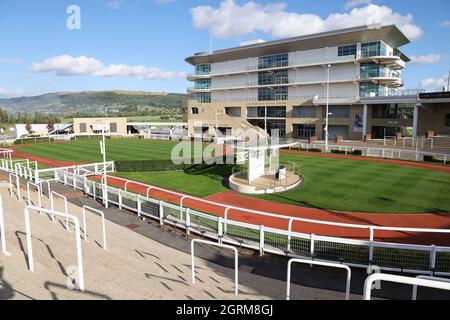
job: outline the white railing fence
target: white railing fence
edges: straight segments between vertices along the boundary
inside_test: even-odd
[[[144,216],[157,220],[162,225],[170,225],[184,230],[188,235],[192,233],[207,238],[237,246],[250,248],[259,251],[261,255],[267,253],[312,259],[319,261],[334,261],[361,268],[377,266],[386,271],[397,271],[431,275],[450,275],[450,246],[418,245],[399,243],[390,243],[375,241],[377,232],[393,231],[411,233],[435,233],[450,234],[450,230],[442,229],[400,228],[350,224],[291,217],[221,204],[168,190],[116,177],[109,176],[108,181],[121,180],[128,186],[132,184],[147,187],[147,196],[142,195],[111,186],[107,187],[108,193],[102,192],[104,184],[87,178],[101,171],[102,164],[93,164],[80,167],[55,168],[50,169],[55,181],[82,191],[96,199],[103,201],[106,193],[106,202],[137,213],[138,216]],[[352,228],[367,232],[367,239],[361,240],[341,238],[336,236],[322,236],[301,232],[302,225],[313,224],[339,228]],[[235,211],[286,220],[286,230],[246,223],[230,219],[230,214]],[[223,208],[223,217],[216,216],[185,207],[182,202],[188,199]],[[151,198],[150,190],[158,190],[179,196],[180,203],[175,204]],[[112,164],[110,170],[115,169]],[[294,223],[298,228],[293,228]]]
[[[233,207],[224,207],[224,217],[220,217],[184,207],[182,202],[177,205],[113,187],[108,185],[108,203],[113,204],[127,210],[133,211],[139,216],[144,216],[158,221],[162,225],[170,225],[184,230],[188,234],[192,233],[207,238],[237,246],[258,250],[262,254],[267,253],[313,259],[317,261],[335,261],[356,267],[365,268],[375,265],[386,271],[397,271],[421,274],[450,275],[450,247],[429,245],[418,245],[398,243],[388,243],[375,241],[374,232],[384,230],[419,233],[436,233],[449,234],[450,230],[442,229],[396,228],[347,224],[288,217],[279,215],[248,210],[250,212],[280,218],[284,217],[291,227],[286,230],[278,229],[236,221],[227,217],[229,211],[238,209],[245,212],[245,209]],[[367,240],[349,239],[303,233],[292,230],[292,223],[295,221],[340,227],[356,228],[367,230],[369,235]],[[73,173],[66,172],[66,175],[58,174],[59,182],[67,182],[69,186],[74,187],[99,200],[103,200],[103,187],[102,183],[90,180],[85,176],[78,176]],[[152,186],[148,186],[150,190],[159,188]],[[184,195],[183,200],[190,196]]]
[[[445,290],[450,290],[450,283],[441,281],[409,277],[396,275],[379,273],[374,273],[366,278],[364,285],[364,289],[363,298],[365,300],[370,300],[371,298],[372,284],[376,281],[383,281],[420,286]]]
[[[325,262],[313,261],[306,259],[299,259],[293,258],[288,261],[287,274],[287,283],[286,296],[286,300],[290,300],[291,273],[292,264],[295,263],[314,265],[325,266],[325,267],[342,269],[346,270],[346,282],[345,299],[348,300],[350,299],[351,272],[351,269],[347,265],[343,264],[331,263]]]
[[[428,152],[416,150],[398,149],[387,148],[369,147],[356,146],[334,145],[329,145],[329,150],[336,150],[341,152],[347,155],[352,153],[358,150],[361,151],[361,156],[369,157],[373,157],[404,160],[423,161],[425,156],[430,156],[437,160],[441,161],[445,165],[449,163],[450,159],[450,154]],[[321,149],[323,153],[325,150],[325,144],[317,144],[299,143],[299,148],[308,151],[312,149]]]
[[[78,218],[72,215],[56,211],[50,210],[45,209],[33,206],[27,206],[24,211],[25,220],[28,260],[29,270],[34,273],[34,265],[32,243],[31,231],[30,224],[30,211],[39,212],[43,212],[53,216],[59,216],[68,219],[72,220],[75,226],[75,232],[76,248],[78,264],[77,272],[78,276],[77,282],[76,284],[81,291],[84,291],[84,277],[83,268],[82,253],[80,231],[80,224]]]

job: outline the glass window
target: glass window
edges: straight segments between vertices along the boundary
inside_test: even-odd
[[[268,101],[283,100],[287,100],[288,98],[288,87],[277,87],[273,88],[259,88],[258,91],[258,100],[261,101]]]
[[[387,96],[388,92],[388,88],[386,86],[377,84],[370,82],[366,82],[368,83],[361,83],[360,86],[360,97],[372,97],[383,96]]]
[[[85,133],[87,132],[87,128],[86,123],[80,123],[80,131],[81,133]]]
[[[278,55],[263,56],[259,57],[258,60],[258,68],[261,69],[271,68],[282,67],[288,66],[288,60],[289,62],[288,54],[276,54]]]
[[[386,68],[382,67],[379,65],[375,63],[362,63],[360,69],[360,78],[362,79],[378,77],[384,77],[387,75]]]
[[[233,117],[241,117],[241,108],[239,107],[226,107],[225,110],[226,115]]]
[[[200,103],[210,103],[211,101],[211,93],[209,92],[202,92],[200,93],[196,93],[194,96],[196,100]]]
[[[380,105],[372,105],[372,118],[377,119],[396,119],[411,120],[413,119],[414,107],[413,105],[386,104]]]
[[[445,126],[448,127],[450,127],[450,114],[446,114],[445,122]]]
[[[349,118],[350,116],[350,107],[348,106],[329,106],[329,118]],[[323,118],[326,118],[326,107],[323,107]]]
[[[247,117],[254,118],[261,117],[265,117],[266,115],[266,108],[264,107],[248,107],[247,110]]]
[[[294,106],[293,109],[293,117],[298,118],[316,118],[316,108],[314,107]]]
[[[307,125],[309,124],[293,124],[293,138],[296,139],[307,139],[311,137],[316,136],[315,125],[313,124]]]
[[[377,42],[362,43],[361,46],[361,57],[363,58],[375,56],[385,56],[386,54],[386,46],[383,42],[379,41],[375,41]]]
[[[281,84],[285,84],[289,82],[288,77],[288,72],[289,71],[285,70],[284,71],[270,72],[259,72],[258,75],[258,84],[261,85]]]
[[[351,44],[353,45],[349,45],[339,46],[338,49],[338,56],[348,56],[352,55],[356,56],[356,52],[357,48],[356,44]]]
[[[203,64],[201,65],[196,65],[195,68],[195,74],[198,75],[209,75],[211,71],[211,65],[209,64]]]
[[[277,106],[273,107],[267,107],[267,117],[276,118],[285,118],[286,116],[286,107],[284,106]]]
[[[195,81],[195,89],[210,89],[211,85],[211,79],[200,79]]]

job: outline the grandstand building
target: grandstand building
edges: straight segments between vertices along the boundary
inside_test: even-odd
[[[246,127],[271,132],[271,129],[279,129],[280,135],[285,138],[319,140],[324,138],[327,97],[329,102],[329,139],[361,140],[382,138],[386,136],[423,136],[428,130],[438,134],[448,134],[450,130],[450,108],[447,100],[435,109],[433,99],[426,99],[427,105],[421,103],[420,95],[424,90],[404,90],[401,76],[402,71],[410,60],[399,48],[411,42],[395,25],[379,27],[363,26],[267,42],[259,40],[242,43],[239,47],[197,54],[185,60],[195,67],[195,73],[188,75],[188,80],[193,81],[195,85],[187,90],[195,97],[184,104],[184,113],[190,134],[214,134],[216,128],[222,131]]]

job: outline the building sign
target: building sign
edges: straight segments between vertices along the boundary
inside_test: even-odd
[[[355,114],[353,128],[353,132],[363,132],[363,120],[360,114]]]

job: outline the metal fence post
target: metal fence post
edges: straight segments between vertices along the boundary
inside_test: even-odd
[[[221,245],[222,243],[223,231],[222,218],[220,217],[218,217],[218,241]]]
[[[315,234],[311,234],[310,237],[310,254],[312,258],[314,256],[315,246]]]
[[[164,225],[164,216],[163,205],[163,201],[160,201],[159,204],[159,210],[160,224],[161,226]]]
[[[265,237],[264,229],[264,225],[261,225],[260,228],[260,243],[259,247],[260,255],[261,257],[264,253],[264,235]]]
[[[118,196],[119,208],[121,211],[122,207],[122,198],[121,189],[118,189]]]
[[[430,260],[430,272],[431,276],[434,276],[434,274],[436,263],[436,247],[435,245],[431,245]]]
[[[287,250],[290,251],[291,249],[291,245],[292,229],[293,219],[292,217],[289,221],[288,226],[288,237]]]
[[[373,227],[370,227],[369,229],[370,233],[370,237],[369,242],[370,240],[369,249],[369,274],[373,273],[372,272],[373,253],[374,251],[373,243],[374,237],[374,231]]]
[[[137,212],[139,218],[141,215],[142,207],[141,196],[139,193],[137,196]]]
[[[190,210],[188,207],[186,210],[186,234],[189,235],[190,235],[190,228],[191,224],[190,219]]]

